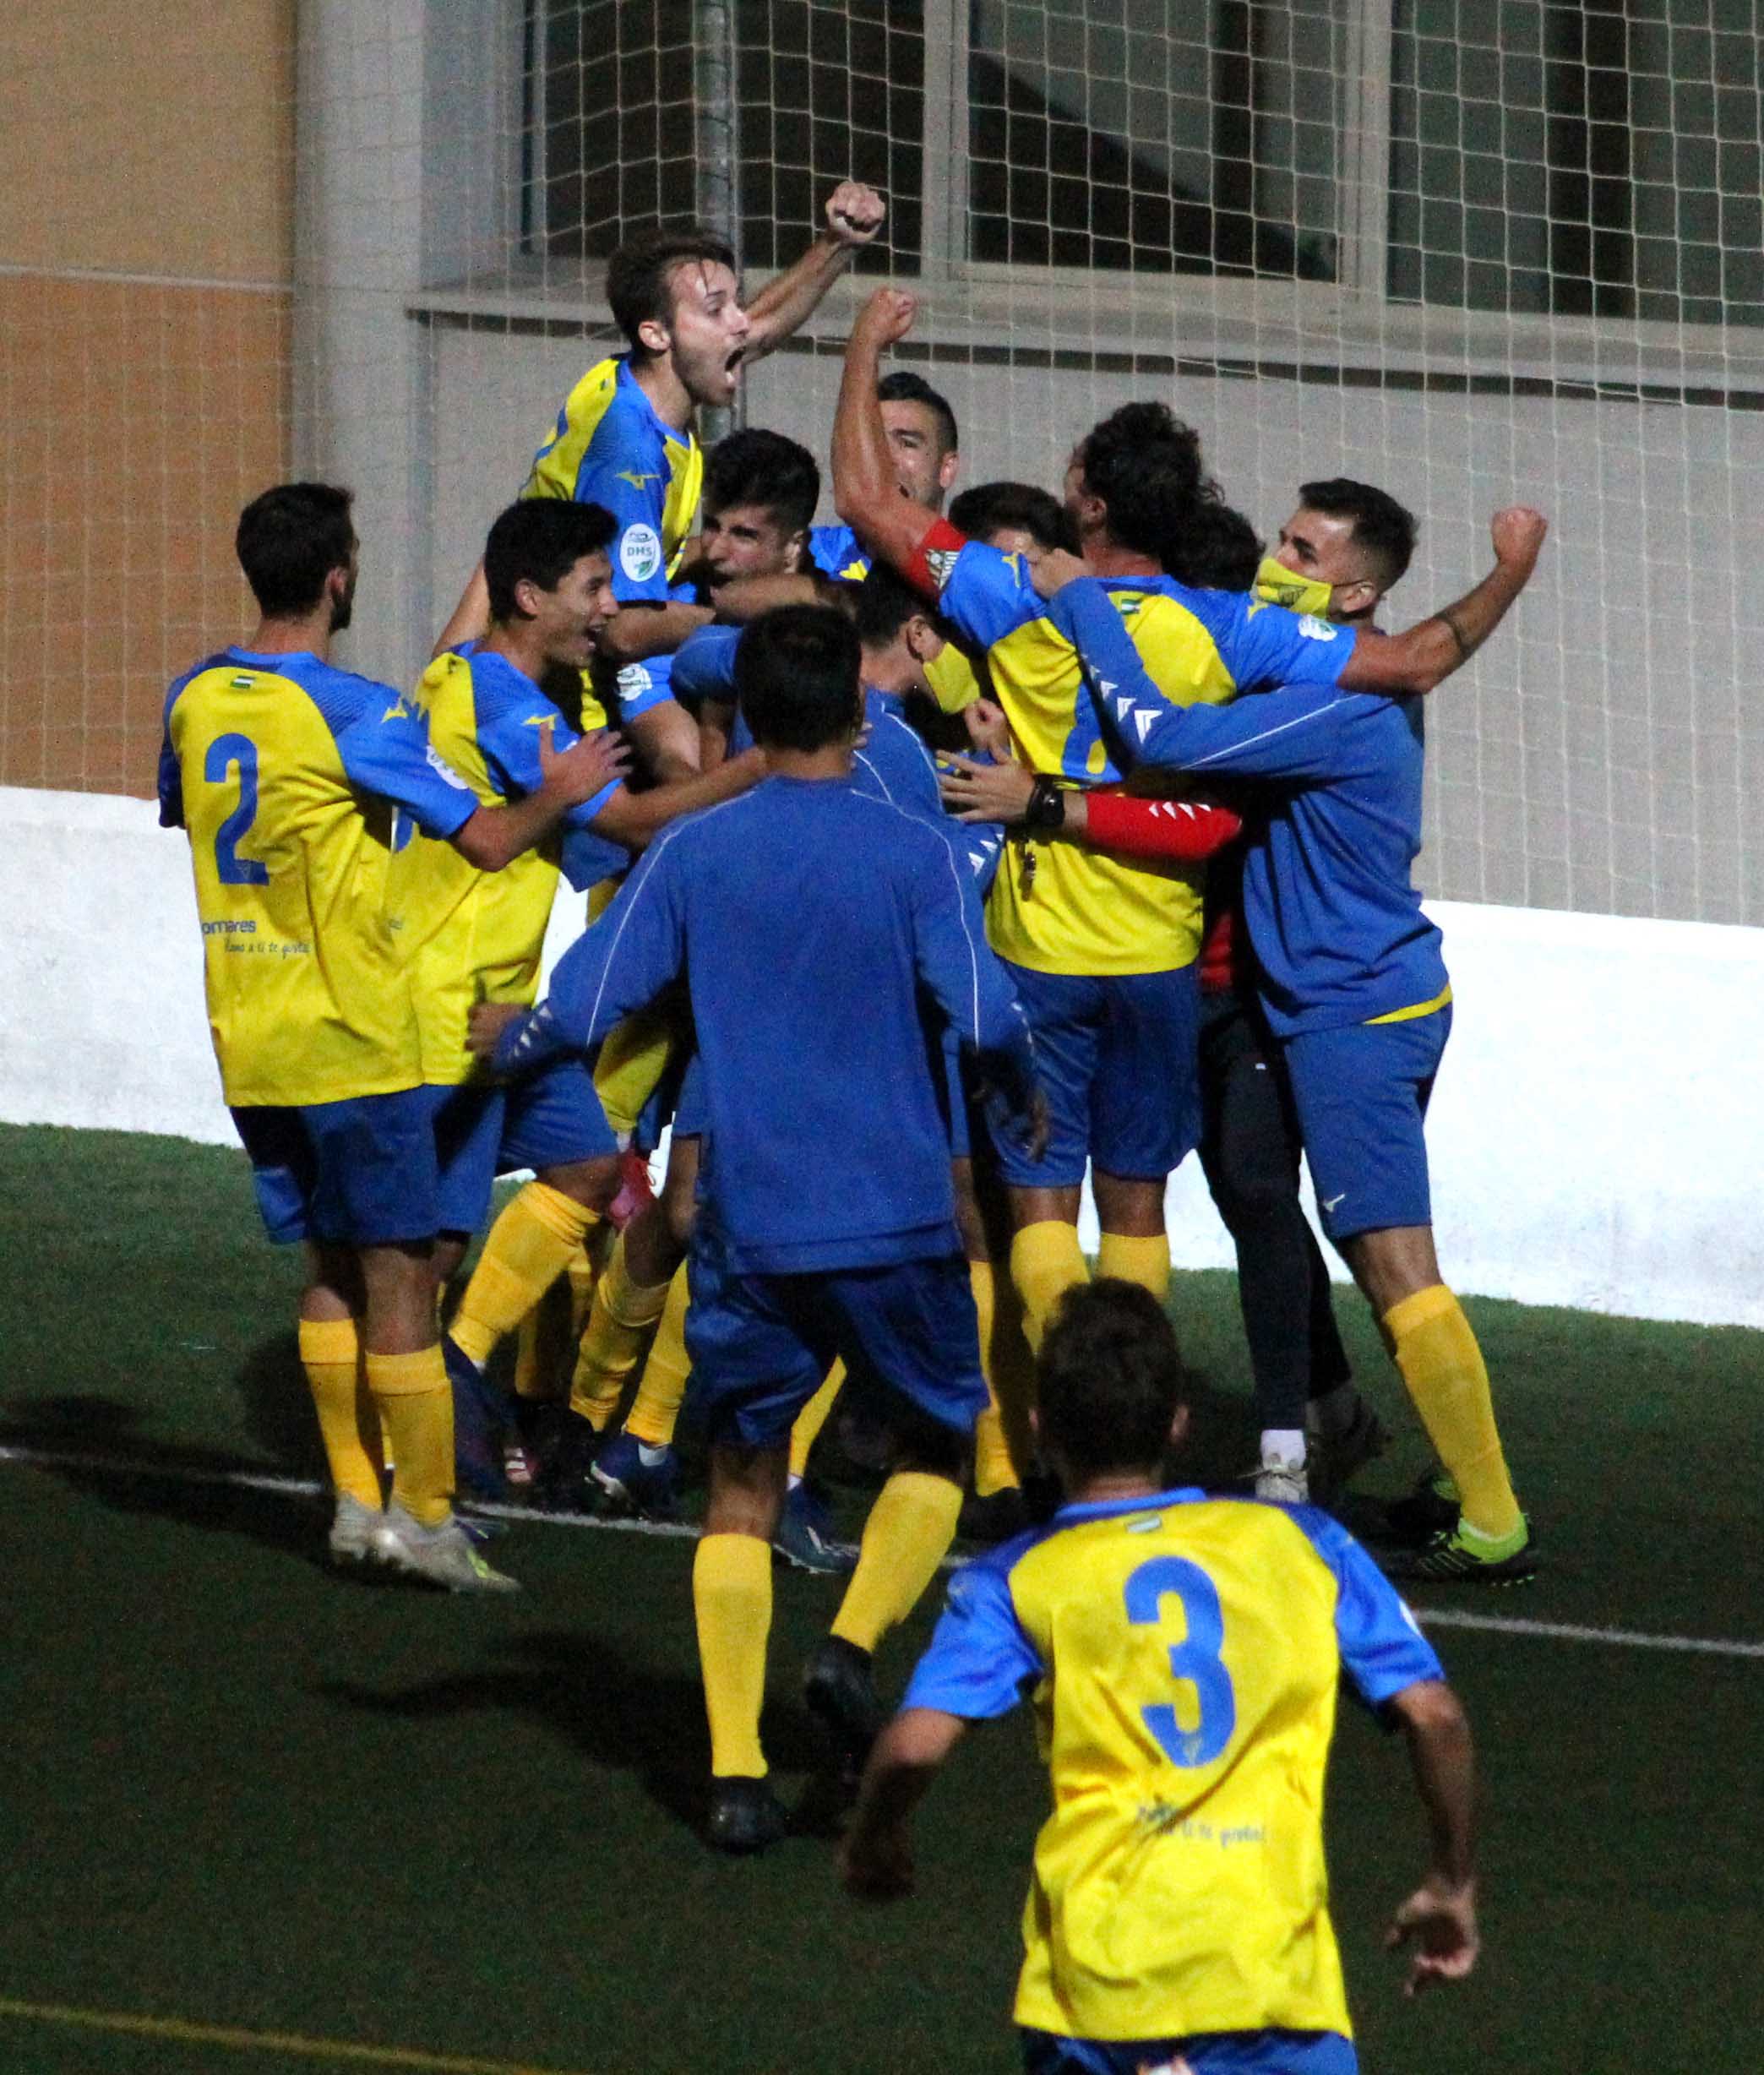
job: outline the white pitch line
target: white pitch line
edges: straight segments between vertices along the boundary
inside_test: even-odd
[[[1417,1620],[1424,1625],[1587,1644],[1756,1660],[1764,1659],[1764,1642],[1691,1637],[1482,1614],[1459,1609],[1413,1607]],[[156,1479],[319,1499],[329,1489],[318,1480],[260,1472],[146,1463],[123,1457],[0,1444],[0,1461],[32,1468],[81,1469],[125,1475],[144,1481]],[[695,1539],[700,1531],[694,1523],[553,1512],[518,1505],[474,1505],[472,1512],[512,1522],[639,1534],[659,1539]],[[948,1558],[941,1568],[953,1570],[964,1560]]]

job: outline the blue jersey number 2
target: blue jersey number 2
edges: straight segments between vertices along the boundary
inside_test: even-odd
[[[204,776],[210,783],[225,783],[233,765],[237,766],[240,796],[238,805],[215,832],[215,847],[217,872],[222,885],[267,885],[270,874],[264,863],[238,856],[237,844],[248,831],[256,817],[258,800],[258,753],[255,743],[242,734],[227,734],[216,738],[210,746],[204,760]]]
[[[1219,1655],[1223,1641],[1222,1609],[1217,1588],[1204,1570],[1185,1559],[1165,1555],[1144,1563],[1129,1576],[1124,1589],[1129,1620],[1137,1626],[1159,1623],[1164,1598],[1173,1595],[1181,1602],[1187,1631],[1185,1639],[1168,1650],[1171,1677],[1193,1686],[1199,1718],[1194,1729],[1182,1728],[1173,1706],[1162,1702],[1141,1710],[1146,1725],[1173,1763],[1187,1769],[1209,1764],[1223,1752],[1235,1729],[1235,1696],[1230,1677]]]

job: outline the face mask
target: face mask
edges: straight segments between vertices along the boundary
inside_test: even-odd
[[[1260,564],[1254,591],[1259,600],[1302,613],[1327,617],[1332,596],[1332,585],[1293,572],[1272,558],[1265,558]]]

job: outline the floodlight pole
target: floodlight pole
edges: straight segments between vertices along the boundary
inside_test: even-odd
[[[738,48],[735,0],[694,0],[692,10],[695,114],[695,207],[698,221],[705,229],[725,240],[735,253],[738,275],[741,267],[741,230]],[[742,421],[743,393],[738,388],[733,407],[704,411],[700,420],[700,438],[708,445]]]

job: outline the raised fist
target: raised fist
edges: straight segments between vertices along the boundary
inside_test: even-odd
[[[878,235],[885,218],[885,203],[875,189],[858,182],[846,181],[835,190],[825,207],[829,231],[840,244],[854,248],[866,245]]]
[[[1491,537],[1496,560],[1504,564],[1520,564],[1528,568],[1535,564],[1547,532],[1548,522],[1542,514],[1528,507],[1513,506],[1497,512],[1491,521]]]

